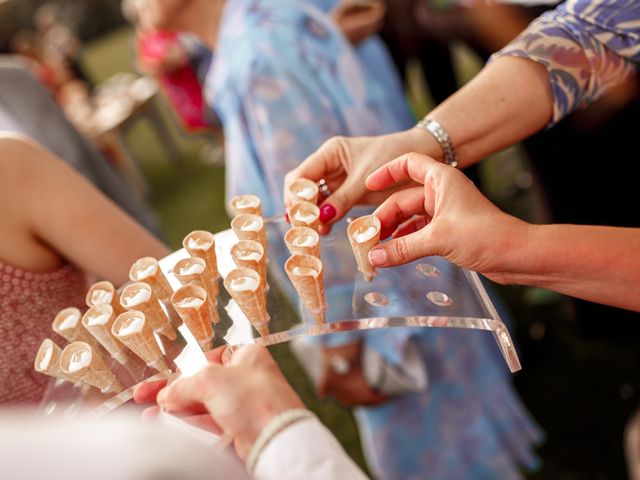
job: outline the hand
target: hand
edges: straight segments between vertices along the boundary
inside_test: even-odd
[[[165,410],[198,418],[204,413],[208,413],[213,421],[213,425],[233,439],[236,451],[240,458],[245,459],[260,432],[274,417],[286,410],[305,407],[289,385],[266,348],[255,345],[248,345],[240,348],[233,354],[227,365],[223,366],[221,360],[221,352],[214,351],[210,364],[194,376],[178,380],[158,392],[156,398],[158,405]],[[138,389],[135,401],[149,399],[153,395]]]
[[[462,267],[479,272],[500,283],[508,283],[510,277],[505,268],[509,255],[524,241],[528,228],[527,224],[502,212],[480,193],[470,180],[460,171],[423,155],[411,153],[394,160],[370,175],[366,182],[367,188],[376,191],[410,179],[423,185],[398,192],[389,197],[374,213],[380,219],[382,226],[381,239],[393,234],[395,238],[372,249],[369,254],[369,261],[376,267],[390,267],[431,255],[439,255]]]
[[[361,362],[362,352],[362,342],[337,347],[324,347],[325,365],[325,372],[317,388],[319,397],[330,396],[336,398],[339,402],[348,407],[363,406],[374,406],[386,402],[390,397],[374,390],[368,383],[364,376]],[[339,357],[341,361],[345,361],[350,369],[344,373],[339,373],[331,366],[332,358]]]
[[[335,137],[330,139],[296,168],[285,176],[285,205],[289,207],[288,186],[297,178],[307,178],[314,181],[325,179],[329,188],[333,193],[323,201],[320,207],[320,233],[326,234],[330,229],[330,225],[343,218],[354,205],[359,204],[378,205],[395,190],[372,192],[365,187],[365,178],[380,166],[405,153],[418,150],[417,145],[427,145],[435,141],[429,133],[420,129],[413,128],[407,131],[374,137]],[[395,191],[408,186],[401,184]],[[436,149],[441,148],[435,143]]]
[[[386,6],[382,2],[374,0],[368,1],[358,1],[351,0],[347,1],[342,1],[331,11],[330,15],[335,23],[352,44],[357,44],[374,34],[379,30],[383,23],[386,10]]]

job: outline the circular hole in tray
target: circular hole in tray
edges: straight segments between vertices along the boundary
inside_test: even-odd
[[[381,307],[385,306],[389,304],[389,299],[384,294],[377,292],[368,292],[364,297],[365,301],[369,304],[375,307]]]
[[[436,305],[445,307],[453,304],[453,300],[449,296],[441,292],[433,291],[426,294],[426,298]]]
[[[434,266],[428,263],[422,263],[418,265],[417,264],[416,269],[425,276],[430,277],[436,277],[440,275],[440,271]]]

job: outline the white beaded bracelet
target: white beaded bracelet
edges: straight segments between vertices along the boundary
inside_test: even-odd
[[[258,459],[260,455],[270,441],[279,433],[292,424],[303,419],[316,417],[313,413],[305,409],[291,409],[283,412],[272,419],[269,422],[262,430],[251,448],[246,461],[246,469],[252,474]]]

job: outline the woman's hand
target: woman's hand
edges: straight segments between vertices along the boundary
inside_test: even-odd
[[[506,266],[511,253],[516,251],[516,246],[522,245],[528,232],[528,224],[508,215],[501,211],[479,192],[470,180],[460,171],[423,155],[411,153],[398,158],[380,168],[368,177],[365,184],[370,190],[379,191],[410,179],[423,185],[392,194],[374,213],[382,223],[381,239],[393,235],[395,239],[379,245],[370,251],[369,259],[373,266],[389,267],[405,263],[426,256],[439,255],[462,267],[479,272],[501,283],[508,283],[510,278]]]
[[[289,207],[288,184],[299,178],[307,178],[316,182],[324,178],[332,194],[323,201],[320,207],[321,234],[330,231],[330,225],[344,217],[352,207],[358,204],[377,205],[392,193],[391,189],[383,191],[371,192],[365,186],[366,177],[381,166],[404,153],[419,150],[418,145],[428,146],[435,141],[429,133],[423,130],[414,128],[406,131],[374,137],[335,137],[330,139],[296,168],[285,176],[285,205]],[[406,187],[408,182],[402,182],[395,190]],[[435,143],[436,150],[441,148]]]
[[[289,409],[304,408],[303,403],[289,385],[266,348],[254,344],[238,348],[226,365],[222,366],[222,350],[219,349],[209,356],[210,364],[194,376],[180,379],[157,392],[159,384],[143,385],[137,389],[135,397],[137,402],[143,402],[155,399],[160,408],[189,417],[190,422],[199,426],[210,427],[230,436],[233,440],[236,451],[240,458],[245,459],[260,432],[275,416]],[[201,417],[203,413],[208,413],[213,422],[208,422]]]

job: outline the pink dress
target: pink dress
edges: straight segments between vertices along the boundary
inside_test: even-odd
[[[42,340],[49,337],[62,348],[67,342],[52,332],[51,324],[57,312],[64,308],[74,306],[83,309],[87,283],[84,273],[69,265],[65,265],[54,271],[41,273],[23,270],[4,263],[0,262],[0,404],[36,403],[41,400],[50,378],[34,371],[33,366],[36,353]]]

